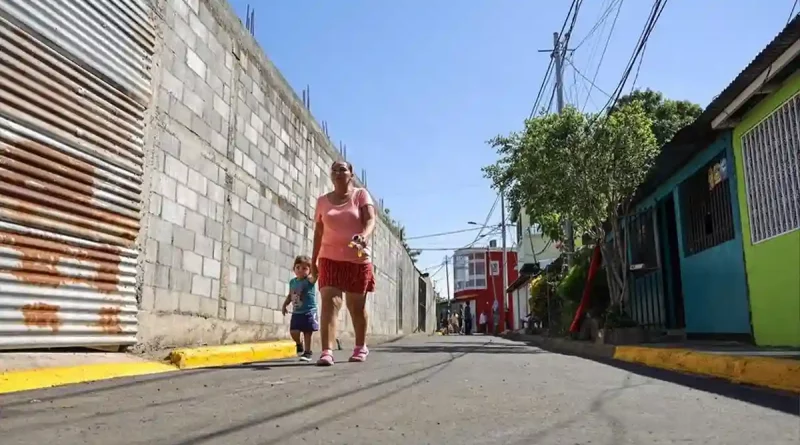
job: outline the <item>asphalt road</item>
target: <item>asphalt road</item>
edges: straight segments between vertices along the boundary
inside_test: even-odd
[[[794,396],[707,379],[599,362],[550,353],[506,340],[481,336],[413,337],[375,348],[365,364],[340,363],[330,368],[317,368],[294,360],[109,381],[0,397],[0,441],[1,445],[156,444],[174,445],[193,444],[437,444],[644,444],[797,445],[800,441],[800,401]]]

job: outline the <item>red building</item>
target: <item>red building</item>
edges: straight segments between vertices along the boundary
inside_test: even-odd
[[[462,302],[471,306],[474,317],[474,331],[477,332],[479,317],[482,312],[486,314],[489,329],[493,329],[493,306],[496,299],[498,311],[500,332],[507,329],[506,324],[511,323],[513,329],[518,322],[513,321],[513,303],[503,289],[503,254],[502,249],[494,247],[459,249],[454,254],[453,262],[454,280],[454,299],[458,302]],[[507,251],[506,256],[508,263],[507,271],[509,284],[517,279],[517,252]]]

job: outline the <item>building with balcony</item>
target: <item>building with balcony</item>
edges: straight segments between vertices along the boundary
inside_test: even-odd
[[[469,248],[457,250],[454,254],[453,261],[454,283],[454,298],[455,302],[470,306],[474,315],[474,326],[477,331],[479,317],[482,311],[486,314],[490,330],[494,328],[493,317],[493,308],[496,307],[499,318],[499,328],[501,332],[509,327],[514,327],[519,323],[514,321],[517,314],[513,307],[513,303],[503,288],[503,252],[501,248],[494,247],[494,242],[491,247]],[[508,283],[516,280],[518,275],[517,266],[517,252],[509,249],[506,254],[506,260],[508,264]]]

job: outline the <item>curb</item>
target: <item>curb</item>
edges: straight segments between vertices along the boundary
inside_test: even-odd
[[[106,380],[171,372],[187,369],[207,368],[289,358],[296,355],[296,347],[293,341],[283,340],[279,341],[207,347],[174,349],[169,355],[167,363],[150,361],[125,363],[92,364],[79,366],[46,368],[11,371],[0,373],[0,394],[10,393]]]
[[[169,354],[168,361],[180,369],[191,369],[241,364],[288,358],[296,356],[296,344],[292,341],[283,340],[271,342],[192,348],[182,348],[174,350]]]
[[[80,383],[85,383],[124,377],[130,377],[178,371],[175,366],[157,362],[140,362],[138,363],[126,363],[94,364],[79,366],[55,368],[46,368],[4,372],[0,374],[0,394],[4,394],[30,390],[41,389]]]
[[[737,383],[742,383],[793,392],[800,394],[800,361],[767,357],[737,356],[703,353],[682,349],[670,349],[628,346],[617,346],[613,359],[674,371],[691,373],[725,379]]]
[[[800,360],[791,360],[768,357],[738,356],[698,352],[682,349],[635,346],[618,346],[568,340],[567,339],[515,334],[504,336],[510,340],[525,341],[551,352],[600,359],[611,359],[679,372],[725,379],[732,382],[792,392],[800,394]]]

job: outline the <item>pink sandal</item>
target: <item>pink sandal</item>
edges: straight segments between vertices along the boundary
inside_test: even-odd
[[[348,361],[352,362],[365,362],[369,353],[369,349],[365,346],[359,348],[355,348],[353,354]]]
[[[316,364],[318,365],[316,366],[330,366],[334,365],[334,359],[332,355],[330,350],[326,350],[322,352],[320,357]]]

